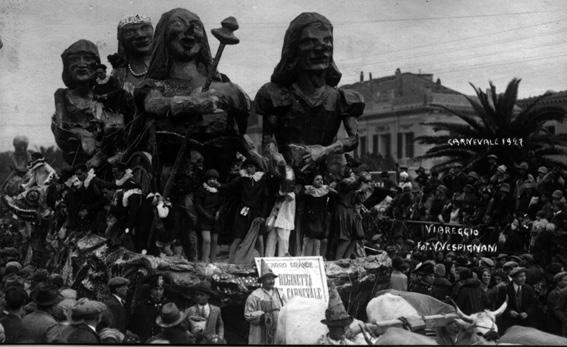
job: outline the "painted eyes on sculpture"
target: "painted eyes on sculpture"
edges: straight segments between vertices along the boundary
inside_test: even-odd
[[[300,43],[301,48],[305,49],[324,48],[328,48],[332,47],[333,42],[331,37],[326,37],[322,39],[323,40],[312,38],[306,38],[301,40]]]
[[[144,35],[142,36],[154,34],[153,33],[153,26],[149,24],[146,24],[139,27],[134,27],[125,29],[123,35],[124,39],[130,39],[138,35]]]
[[[79,54],[77,55],[73,54],[68,56],[68,60],[70,64],[76,64],[74,65],[80,64],[89,65],[93,65],[97,62],[95,57],[91,55]]]
[[[169,30],[172,35],[187,34],[191,34],[197,36],[202,37],[204,32],[201,26],[196,22],[191,22],[187,24],[179,20],[174,20],[170,25]]]

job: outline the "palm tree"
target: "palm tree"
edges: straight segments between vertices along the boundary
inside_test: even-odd
[[[563,121],[566,117],[565,111],[559,107],[535,108],[539,102],[551,94],[547,93],[537,98],[523,110],[516,106],[520,79],[513,79],[508,85],[504,94],[497,94],[495,86],[490,81],[490,91],[486,93],[471,84],[476,93],[478,99],[466,96],[474,111],[473,115],[467,114],[453,110],[442,105],[432,105],[443,109],[463,120],[465,124],[439,122],[421,123],[424,125],[431,126],[435,132],[446,131],[444,135],[421,136],[414,139],[422,144],[434,146],[418,159],[441,158],[447,159],[433,167],[439,171],[444,171],[459,162],[466,168],[477,168],[490,153],[498,156],[500,162],[510,167],[515,164],[525,161],[534,166],[542,165],[567,169],[566,160],[560,161],[550,156],[567,155],[567,135],[555,135],[543,126],[550,121]],[[461,138],[486,139],[496,139],[509,138],[522,139],[522,145],[502,146],[471,145],[467,146],[455,146],[449,142]]]

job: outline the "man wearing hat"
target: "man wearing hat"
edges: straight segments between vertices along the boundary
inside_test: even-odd
[[[501,268],[507,261],[507,259],[508,255],[504,253],[501,253],[495,258],[496,262],[496,266],[497,268]]]
[[[567,336],[567,272],[561,271],[553,277],[554,281],[557,285],[549,294],[547,299],[548,315],[548,324],[549,332],[563,336]]]
[[[156,324],[161,328],[161,332],[157,335],[151,337],[146,343],[152,343],[158,340],[168,341],[169,344],[195,344],[195,338],[184,328],[183,323],[187,317],[185,313],[179,310],[175,303],[169,303],[163,304],[159,315],[156,319]]]
[[[57,322],[53,316],[53,307],[59,303],[62,299],[57,288],[44,284],[39,284],[32,293],[32,300],[36,307],[34,311],[24,316],[21,323],[27,328],[28,332],[26,338],[35,343],[46,343],[46,333],[48,329],[57,324]]]
[[[77,302],[76,298],[65,298],[55,306],[53,310],[53,314],[54,318],[58,321],[57,325],[50,327],[46,333],[46,339],[48,344],[55,343],[65,343],[67,340],[67,334],[71,332],[71,330],[67,328],[71,325],[71,312],[73,308]]]
[[[164,279],[162,275],[158,275],[156,276],[151,276],[148,282],[142,286],[142,298],[135,302],[134,309],[129,322],[129,329],[140,337],[141,341],[145,341],[152,336],[159,334],[160,328],[156,323],[156,319],[159,314],[162,307],[167,301],[164,298]]]
[[[514,200],[511,194],[511,188],[509,183],[503,182],[505,183],[499,183],[499,190],[493,200],[492,206],[490,210],[490,218],[501,226],[509,222],[512,213],[514,209]]]
[[[548,170],[547,167],[543,166],[540,166],[538,169],[537,173],[536,182],[537,189],[540,190],[540,186],[544,181],[545,176],[548,174]]]
[[[426,186],[429,180],[429,178],[426,172],[425,168],[424,168],[420,166],[416,171],[415,171],[417,175],[414,181],[419,184],[420,188],[423,190]]]
[[[27,337],[27,332],[26,327],[22,322],[22,317],[24,313],[23,309],[28,299],[28,296],[23,287],[13,286],[5,290],[4,298],[5,302],[4,309],[0,316],[0,324],[4,327],[6,338],[5,342],[9,344],[19,343],[23,338]]]
[[[502,323],[498,324],[501,331],[504,331],[512,325],[533,326],[533,320],[537,306],[536,298],[532,287],[526,284],[526,268],[520,267],[516,267],[510,271],[509,275],[513,280],[505,286],[499,289],[498,298],[498,306],[508,298],[508,304],[506,310],[501,318]]]
[[[535,188],[535,184],[536,182],[533,176],[528,172],[529,168],[528,162],[523,161],[516,167],[518,172],[518,176],[515,182],[515,189],[516,209],[520,208],[520,199],[526,199],[528,188],[532,187]]]
[[[218,335],[222,340],[224,337],[224,324],[221,313],[221,309],[217,306],[210,304],[208,299],[214,294],[208,285],[200,284],[195,289],[195,294],[196,304],[187,309],[187,317],[192,328],[192,331],[197,330],[199,323],[195,323],[195,321],[202,321],[206,322],[203,329],[199,332],[199,339],[207,335]]]
[[[103,316],[103,320],[107,323],[108,327],[116,329],[125,334],[128,321],[128,314],[126,302],[126,299],[130,282],[129,280],[123,277],[114,277],[109,280],[108,285],[110,292],[110,296],[103,301],[108,309]]]
[[[279,312],[286,302],[284,295],[275,287],[275,278],[278,277],[268,266],[265,261],[261,259],[259,283],[261,281],[261,287],[252,292],[248,297],[245,306],[244,317],[250,324],[248,344],[273,344],[274,342]]]
[[[388,190],[393,187],[395,186],[395,182],[390,178],[390,173],[389,175],[388,171],[382,171],[380,175],[380,179],[381,185],[384,189]]]
[[[494,154],[489,154],[487,157],[487,169],[486,174],[491,175],[493,175],[497,169],[498,165],[498,156]]]
[[[510,260],[510,261],[505,262],[502,267],[502,268],[504,272],[507,276],[508,277],[504,279],[505,281],[510,282],[512,281],[510,274],[513,269],[519,266],[519,264],[515,261]]]
[[[101,302],[87,299],[88,298],[82,298],[71,308],[71,323],[62,333],[65,341],[58,341],[58,342],[74,344],[101,344],[100,338],[97,332],[97,326],[101,321],[103,312],[108,308]]]
[[[447,192],[448,194],[448,188],[444,185],[439,185],[435,190],[435,194],[433,199],[432,199],[430,207],[427,212],[427,220],[437,222],[441,220],[442,222],[442,218],[440,216],[443,210],[445,205],[448,201]]]
[[[417,275],[417,280],[410,284],[409,291],[429,295],[431,295],[434,279],[435,281],[434,271],[435,263],[430,260],[424,262],[417,265],[415,271]]]
[[[329,331],[326,335],[321,336],[317,344],[322,345],[354,345],[355,343],[347,339],[345,335],[353,319],[346,310],[334,283],[329,283],[329,300],[328,307],[325,312],[325,319],[320,321],[327,326]]]

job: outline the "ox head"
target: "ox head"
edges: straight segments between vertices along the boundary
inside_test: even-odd
[[[469,315],[466,314],[461,311],[454,301],[451,300],[459,317],[454,321],[460,328],[480,336],[488,340],[494,340],[498,338],[498,328],[496,324],[496,318],[502,314],[503,314],[507,307],[508,296],[501,306],[496,311],[486,310]]]

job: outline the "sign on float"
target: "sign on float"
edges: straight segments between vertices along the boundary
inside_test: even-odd
[[[307,257],[267,257],[263,258],[257,257],[255,261],[258,273],[260,273],[261,261],[263,259],[273,272],[278,276],[275,280],[275,285],[280,291],[284,293],[288,300],[296,296],[303,297],[309,299],[323,301],[326,305],[328,302],[328,292],[327,279],[325,271],[325,264],[321,256],[309,256]]]

